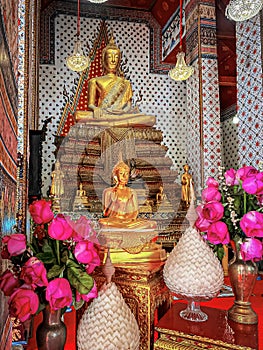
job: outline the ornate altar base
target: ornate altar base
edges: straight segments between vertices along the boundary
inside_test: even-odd
[[[157,262],[159,263],[139,264],[135,267],[130,266],[124,267],[116,267],[115,274],[112,279],[116,284],[123,296],[127,304],[131,309],[138,323],[140,331],[140,350],[153,350],[155,318],[160,319],[170,306],[170,293],[163,280],[162,273],[164,262]],[[101,267],[93,274],[99,289],[105,281],[105,277],[102,272]]]

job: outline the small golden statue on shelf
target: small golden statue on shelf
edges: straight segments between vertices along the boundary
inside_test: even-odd
[[[64,193],[64,185],[63,181],[64,175],[62,171],[60,166],[60,162],[57,160],[55,164],[55,168],[52,172],[51,175],[51,181],[50,196],[52,199],[52,206],[53,210],[58,212],[61,211],[61,198]]]
[[[88,103],[89,111],[84,111],[76,110],[75,117],[77,122],[84,122],[89,125],[107,127],[114,127],[153,126],[156,121],[156,117],[142,114],[137,107],[132,107],[132,92],[131,83],[123,77],[120,71],[121,52],[115,43],[112,36],[107,46],[103,49],[102,56],[102,64],[104,72],[103,76],[97,77],[90,79],[88,89]]]
[[[88,200],[88,198],[86,192],[83,188],[83,184],[81,183],[80,182],[79,188],[76,193],[76,195],[74,199],[73,206],[73,211],[81,210],[86,209],[90,210],[91,209],[91,205]]]
[[[158,211],[163,212],[173,212],[173,208],[172,205],[168,199],[166,194],[164,192],[164,187],[162,186],[159,187],[159,192],[157,192],[156,197],[156,203]]]
[[[63,181],[64,175],[60,167],[60,162],[57,160],[55,164],[55,169],[52,171],[51,176],[52,180],[51,184],[50,195],[54,197],[55,198],[61,198],[61,197],[64,193],[64,185]]]
[[[183,166],[184,172],[181,177],[182,190],[181,195],[181,199],[184,207],[189,207],[191,200],[191,192],[193,193],[195,192],[191,191],[191,188],[193,188],[193,184],[192,176],[189,172],[189,166],[186,164]]]
[[[109,227],[119,228],[138,229],[154,229],[158,226],[155,221],[147,220],[138,218],[139,211],[138,206],[137,196],[136,191],[126,186],[129,179],[130,169],[128,165],[121,160],[114,168],[112,173],[115,183],[115,187],[106,188],[103,193],[104,218],[100,219],[99,223],[102,228]]]

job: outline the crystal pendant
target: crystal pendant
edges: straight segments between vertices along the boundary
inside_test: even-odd
[[[249,19],[255,16],[261,9],[263,4],[262,0],[230,0],[229,4],[227,5],[225,13],[227,18],[231,20],[237,21],[244,21]]]
[[[178,81],[182,81],[187,79],[192,75],[194,71],[193,67],[189,66],[186,65],[184,57],[185,55],[185,53],[181,51],[177,55],[177,60],[175,68],[171,69],[169,72],[169,76],[174,80]]]
[[[81,44],[79,40],[77,40],[74,47],[73,54],[67,58],[66,63],[67,67],[72,70],[75,71],[79,72],[84,70],[89,66],[90,62],[90,61],[89,57],[84,56],[83,52],[82,51]]]

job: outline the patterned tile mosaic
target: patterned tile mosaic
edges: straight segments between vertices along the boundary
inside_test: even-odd
[[[262,74],[262,41],[260,27],[260,14],[251,19],[237,24],[236,28],[237,44],[237,78],[238,100],[238,111],[237,115],[240,121],[238,125],[239,151],[239,165],[250,165],[257,166],[263,159],[263,106],[262,99],[263,95]]]

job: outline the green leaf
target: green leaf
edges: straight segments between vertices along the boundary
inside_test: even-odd
[[[84,304],[85,303],[84,300],[79,300],[81,301],[77,302],[75,300],[74,305],[76,310],[80,309]]]
[[[47,278],[50,279],[51,279],[58,276],[64,271],[65,267],[63,264],[63,266],[55,265],[48,271]]]
[[[69,253],[67,249],[65,249],[61,254],[61,261],[62,263],[66,263],[69,258]]]
[[[49,244],[47,240],[44,240],[43,248],[43,252],[52,254],[54,255],[53,249],[52,248]]]
[[[56,259],[53,254],[47,253],[39,253],[36,255],[39,260],[40,260],[45,264],[54,264],[56,263]]]
[[[88,275],[86,271],[83,271],[81,267],[76,263],[70,259],[68,259],[67,264],[67,271],[66,269],[68,279],[71,285],[81,294],[88,294],[92,288],[94,283],[93,278],[89,275]]]

